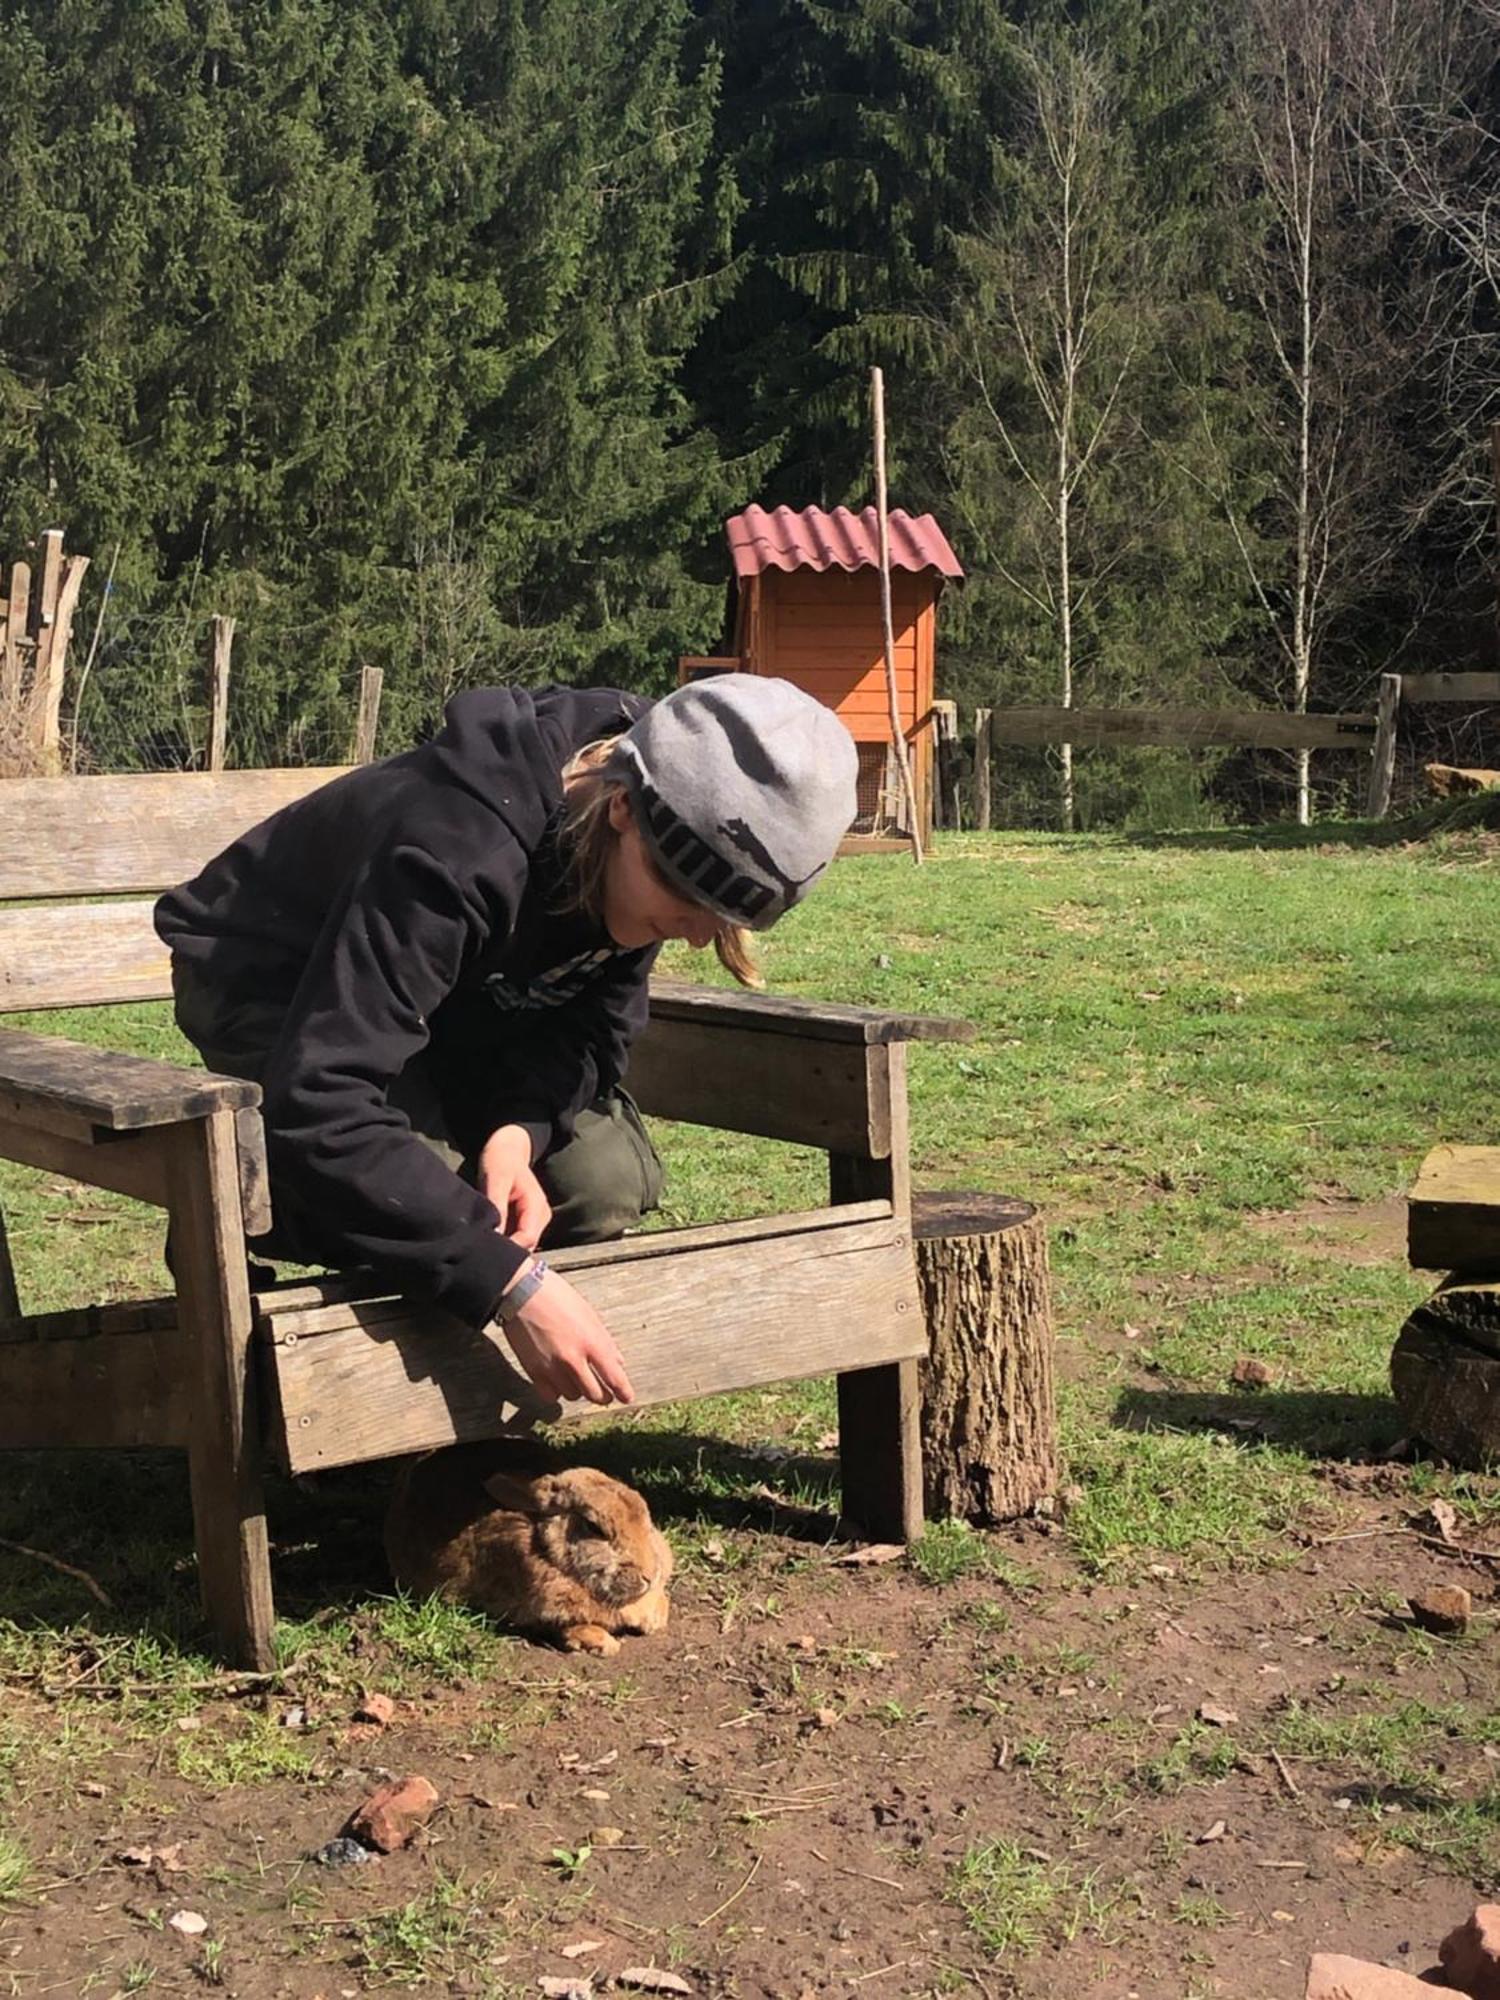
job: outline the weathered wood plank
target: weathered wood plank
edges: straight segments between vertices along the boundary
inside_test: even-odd
[[[0,1211],[0,1326],[9,1326],[20,1320],[21,1310],[16,1277],[4,1215]]]
[[[252,1323],[241,1217],[234,1111],[224,1110],[175,1128],[167,1135],[170,1220],[181,1329],[188,1337],[185,1363],[191,1407],[188,1450],[200,1592],[218,1642],[232,1663],[259,1671],[272,1666],[274,1617],[259,1449],[258,1413],[251,1353]]]
[[[917,1355],[924,1349],[909,1232],[892,1217],[777,1237],[774,1256],[755,1240],[677,1252],[667,1283],[654,1258],[619,1261],[569,1273],[602,1314],[622,1347],[641,1407]],[[346,1306],[347,1324],[309,1337],[279,1338],[274,1308],[259,1304],[277,1381],[288,1466],[302,1471],[499,1434],[557,1410],[541,1404],[498,1343],[429,1308],[414,1307],[367,1325],[360,1304]],[[597,1414],[590,1404],[564,1405],[564,1418]]]
[[[0,1101],[7,1123],[32,1121],[56,1131],[58,1117],[114,1132],[132,1131],[259,1104],[259,1086],[247,1081],[106,1050],[22,1029],[0,1029]],[[84,1136],[82,1130],[64,1136]]]
[[[53,625],[46,660],[45,682],[37,688],[40,716],[40,737],[44,767],[48,771],[61,771],[61,708],[66,672],[67,653],[83,577],[89,567],[90,557],[74,554],[64,561],[61,584],[53,611]]]
[[[651,1011],[653,1020],[689,1020],[752,1028],[767,1033],[874,1044],[912,1040],[967,1041],[975,1036],[974,1024],[959,1019],[912,1014],[664,980],[651,982]]]
[[[1472,1147],[1445,1145],[1435,1148],[1425,1159],[1408,1198],[1408,1256],[1414,1268],[1453,1272],[1500,1272],[1500,1147]]]
[[[1500,702],[1500,674],[1480,672],[1439,672],[1428,674],[1402,675],[1402,695],[1406,701],[1428,703],[1481,703]]]
[[[810,1040],[729,1025],[716,1020],[662,1019],[656,1014],[631,1050],[625,1084],[645,1112],[651,1115],[840,1151],[863,1152],[871,1143],[871,1116],[866,1069],[867,1046],[859,1042]]]
[[[1389,809],[1395,766],[1398,720],[1403,690],[1402,676],[1393,674],[1381,675],[1377,711],[1377,726],[1367,790],[1366,813],[1369,818],[1382,819]]]
[[[361,673],[357,713],[350,759],[351,764],[362,765],[372,762],[375,758],[379,715],[383,685],[383,669],[366,665],[361,668]]]
[[[0,909],[0,1013],[168,998],[171,992],[170,956],[152,926],[152,901],[121,899],[98,903],[37,905]],[[3,784],[0,780],[0,807],[4,802]]]
[[[206,767],[210,773],[221,773],[224,768],[227,741],[232,653],[236,622],[233,616],[217,614],[212,618],[209,672],[209,728]]]
[[[837,1388],[842,1512],[873,1539],[909,1542],[921,1535],[924,1515],[924,1487],[920,1419],[919,1362],[904,1357],[883,1366],[853,1366],[840,1370]],[[880,1104],[886,1144],[881,1157],[830,1154],[830,1197],[834,1202],[886,1198],[909,1237],[911,1206],[905,1046],[896,1044],[872,1050],[872,1094]],[[922,1347],[925,1353],[927,1339],[924,1321]]]
[[[165,1168],[162,1146],[167,1128],[156,1127],[120,1135],[98,1135],[88,1144],[30,1124],[8,1120],[0,1109],[0,1158],[35,1167],[89,1185],[108,1189],[159,1207],[167,1204]]]
[[[31,645],[28,634],[30,605],[31,571],[29,563],[17,562],[12,567],[6,610],[3,665],[0,669],[0,705],[7,716],[18,717],[24,679],[23,652]]]
[[[249,827],[343,774],[342,767],[207,773],[167,773],[5,780],[0,791],[0,899],[156,891],[187,878]]]
[[[1184,748],[1214,745],[1285,748],[1367,748],[1375,733],[1376,717],[1365,713],[1300,714],[1278,711],[1223,711],[1192,709],[1124,710],[1052,707],[991,709],[992,742],[1018,746],[1042,746],[1068,742],[1079,748],[1115,744],[1156,745]]]
[[[877,1199],[831,1207],[668,1230],[651,1230],[618,1240],[547,1250],[549,1265],[572,1276],[583,1271],[674,1256],[682,1252],[758,1243],[772,1257],[779,1238],[825,1229],[843,1228],[852,1223],[889,1221],[893,1213],[889,1200]],[[358,1302],[367,1315],[401,1316],[411,1310],[410,1304],[366,1272],[281,1281],[258,1293],[254,1302],[258,1326],[264,1339],[288,1332],[307,1333],[340,1328],[348,1323],[346,1307]]]
[[[172,1328],[6,1341],[0,1348],[0,1449],[184,1447],[191,1428],[188,1352],[182,1335]]]

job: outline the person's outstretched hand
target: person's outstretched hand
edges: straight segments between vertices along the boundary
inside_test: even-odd
[[[634,1392],[618,1347],[594,1307],[556,1271],[549,1271],[533,1295],[515,1316],[500,1326],[524,1373],[542,1393],[560,1400],[586,1399],[599,1405],[634,1402]]]
[[[478,1158],[479,1187],[501,1216],[501,1232],[528,1250],[535,1250],[552,1216],[551,1207],[531,1164],[531,1140],[526,1130],[516,1124],[499,1127],[486,1142]]]

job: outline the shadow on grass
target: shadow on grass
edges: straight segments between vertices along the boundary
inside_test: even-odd
[[[1400,1416],[1391,1398],[1376,1395],[1315,1391],[1262,1391],[1252,1395],[1131,1388],[1121,1392],[1111,1417],[1116,1428],[1137,1431],[1213,1432],[1245,1444],[1267,1444],[1320,1460],[1383,1461],[1404,1434]]]
[[[85,1623],[97,1637],[149,1637],[176,1651],[207,1651],[210,1643],[199,1606],[186,1461],[173,1453],[7,1453],[0,1522],[0,1618],[23,1627],[64,1629]],[[830,1457],[748,1451],[708,1435],[604,1429],[571,1433],[555,1443],[558,1463],[596,1465],[642,1490],[657,1520],[749,1529],[810,1546],[824,1546],[839,1536],[837,1465]],[[397,1463],[384,1460],[299,1480],[267,1479],[267,1507],[278,1614],[297,1620],[338,1616],[393,1589],[382,1547],[382,1525]],[[92,1593],[87,1577],[108,1596],[107,1606]]]
[[[1491,793],[1439,803],[1394,820],[1322,820],[1305,827],[1289,821],[1264,825],[1156,833],[1145,831],[1119,835],[1117,844],[1152,850],[1192,852],[1269,850],[1282,852],[1340,847],[1369,849],[1401,846],[1449,833],[1500,827],[1500,795]]]

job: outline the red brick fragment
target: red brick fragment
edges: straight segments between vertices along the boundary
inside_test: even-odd
[[[1451,1985],[1475,2000],[1500,2000],[1500,1903],[1478,1906],[1469,1919],[1450,1933],[1439,1948],[1439,1957],[1445,1976]]]
[[[1310,1961],[1304,2000],[1462,2000],[1451,1988],[1432,1986],[1404,1972],[1336,1954],[1316,1954]]]
[[[384,1854],[393,1853],[408,1844],[416,1832],[427,1823],[440,1800],[437,1790],[426,1778],[410,1774],[401,1780],[383,1786],[362,1804],[348,1821],[346,1830],[352,1837]]]

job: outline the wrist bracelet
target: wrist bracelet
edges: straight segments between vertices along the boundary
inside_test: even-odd
[[[530,1269],[513,1284],[499,1299],[494,1316],[502,1324],[511,1320],[529,1303],[549,1273],[549,1267],[543,1257],[537,1255]]]

